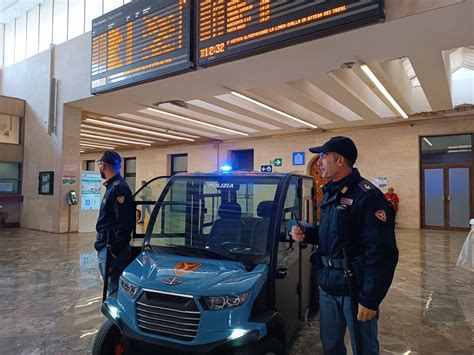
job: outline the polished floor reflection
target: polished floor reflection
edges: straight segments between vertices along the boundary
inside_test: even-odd
[[[92,247],[94,235],[73,233],[59,235],[20,229],[12,230],[0,230],[0,239],[2,243],[0,250],[0,307],[2,314],[0,321],[0,354],[89,354],[94,335],[104,318],[100,313],[101,283],[97,269],[96,255]],[[400,261],[393,286],[382,306],[380,326],[380,338],[383,354],[473,354],[474,306],[474,273],[454,267],[467,232],[418,231],[398,229],[397,236],[400,252]],[[321,354],[318,331],[319,323],[317,315],[302,326],[292,345],[292,354]]]

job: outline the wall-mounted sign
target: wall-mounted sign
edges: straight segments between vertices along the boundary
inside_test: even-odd
[[[276,158],[272,160],[271,159],[270,163],[277,167],[278,166],[282,166],[282,158]]]
[[[387,177],[374,177],[372,180],[375,186],[377,186],[379,188],[386,188],[388,185],[388,181]]]
[[[349,29],[385,18],[383,0],[353,0],[297,1],[282,0],[278,1],[262,0],[233,1],[211,0],[198,0],[196,13],[197,19],[197,64],[202,66],[250,55],[269,49],[323,36]]]
[[[82,172],[81,175],[81,210],[97,210],[100,208],[101,198],[100,194],[101,184],[101,177],[99,172]]]
[[[45,195],[53,195],[54,191],[54,171],[47,171],[43,172],[39,172],[38,180],[38,194]]]
[[[95,94],[153,79],[188,69],[194,66],[191,60],[191,0],[142,0],[132,2],[93,20],[92,25],[91,94]]]
[[[77,180],[77,177],[75,176],[67,175],[63,175],[62,180],[62,184],[75,184]]]
[[[261,172],[272,172],[272,167],[273,169],[272,165],[261,165]]]
[[[293,152],[292,155],[292,165],[305,165],[305,152]]]

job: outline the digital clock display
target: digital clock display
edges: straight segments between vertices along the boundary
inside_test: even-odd
[[[383,0],[326,0],[315,1],[253,0],[197,0],[197,65],[204,66],[253,54],[279,46],[287,45],[293,42],[306,40],[344,30],[379,20],[384,18]]]

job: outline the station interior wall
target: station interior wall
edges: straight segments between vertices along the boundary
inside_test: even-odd
[[[156,149],[150,148],[137,150],[119,151],[123,158],[136,156],[136,181],[149,180],[155,176],[168,175],[170,171],[170,155],[175,154],[188,153],[188,172],[216,172],[222,164],[228,162],[231,150],[254,149],[254,170],[259,171],[261,165],[267,165],[275,158],[283,158],[283,167],[273,167],[273,172],[298,172],[308,174],[310,164],[315,155],[307,151],[309,147],[319,145],[335,135],[345,135],[351,137],[358,147],[359,157],[355,165],[366,179],[371,180],[375,177],[387,177],[388,185],[394,187],[400,199],[397,221],[399,227],[404,228],[419,229],[421,224],[420,157],[420,137],[425,136],[467,133],[474,132],[474,115],[453,117],[444,117],[415,123],[384,127],[377,127],[335,132],[318,132],[239,141],[182,146]],[[305,166],[292,166],[292,152],[305,151]],[[85,160],[97,160],[101,154],[81,154],[82,166],[85,166]],[[387,190],[382,188],[383,193]]]
[[[61,176],[68,175],[79,177],[81,160],[89,159],[79,153],[81,109],[80,100],[90,97],[90,32],[77,37],[11,66],[5,67],[0,71],[0,94],[27,100],[24,118],[24,136],[22,193],[24,197],[21,215],[21,227],[57,233],[78,230],[78,206],[73,207],[69,222],[66,195],[69,190],[79,191],[79,179],[73,184],[62,184]],[[229,149],[254,149],[255,169],[277,157],[283,157],[283,168],[275,168],[275,171],[307,171],[289,165],[292,151],[306,151],[308,147],[323,142],[333,134],[345,134],[354,138],[360,149],[360,158],[357,165],[365,177],[386,176],[399,194],[401,199],[399,219],[401,227],[420,228],[419,155],[419,135],[463,133],[474,131],[474,118],[459,120],[447,116],[429,124],[365,129],[342,132],[313,133],[211,144],[122,152],[124,156],[137,156],[137,181],[168,172],[169,154],[188,153],[188,171],[215,171],[219,163],[225,162]],[[56,116],[56,132],[52,134],[46,133],[49,113],[49,89],[51,76],[58,80],[58,90]],[[38,195],[38,175],[39,171],[55,171],[54,195]],[[401,16],[408,16],[413,10],[408,4]],[[397,2],[387,1],[388,9]],[[446,3],[458,2],[451,0]]]

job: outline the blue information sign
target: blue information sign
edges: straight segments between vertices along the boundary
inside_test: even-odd
[[[272,165],[261,165],[261,172],[272,172]]]
[[[305,163],[305,152],[293,152],[292,155],[292,165],[304,165]]]

